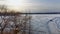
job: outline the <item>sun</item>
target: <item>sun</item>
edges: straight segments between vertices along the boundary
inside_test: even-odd
[[[8,0],[6,1],[6,5],[7,5],[12,9],[14,9],[19,10],[20,6],[22,8],[24,4],[24,0]]]
[[[7,4],[10,5],[22,5],[23,4],[23,0],[7,0]]]

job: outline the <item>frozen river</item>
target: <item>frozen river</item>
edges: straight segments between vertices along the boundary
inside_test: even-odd
[[[60,34],[60,14],[36,14],[38,15],[34,14],[36,15],[31,15],[32,17],[30,25],[31,23],[31,32],[34,34]]]

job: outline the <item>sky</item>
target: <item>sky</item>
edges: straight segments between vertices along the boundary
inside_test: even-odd
[[[0,0],[0,4],[4,4],[8,6],[8,8],[20,11],[25,11],[30,12],[28,11],[33,12],[60,12],[60,0]]]

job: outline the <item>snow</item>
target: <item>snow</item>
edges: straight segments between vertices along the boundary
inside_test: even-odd
[[[58,17],[60,17],[60,15],[59,14],[56,14],[56,15],[55,14],[50,14],[50,15],[48,15],[46,14],[46,15],[42,14],[41,16],[39,13],[38,15],[31,15],[32,16],[32,19],[31,19],[31,28],[32,28],[32,30],[33,30],[37,32],[34,32],[34,33],[38,34],[39,32],[38,31],[43,31],[43,32],[46,32],[46,34],[50,34],[51,33],[52,34],[54,33],[54,34],[59,34],[59,31],[57,31],[57,26],[54,20],[59,20],[60,18],[58,19]],[[50,20],[57,17],[57,19],[54,19],[53,22],[48,20]],[[46,23],[49,21],[49,24]],[[48,25],[49,29],[47,28]],[[49,30],[50,30],[50,33],[49,33]],[[60,22],[59,23],[60,23]],[[53,24],[54,24],[54,25]],[[53,27],[52,27],[53,26]]]

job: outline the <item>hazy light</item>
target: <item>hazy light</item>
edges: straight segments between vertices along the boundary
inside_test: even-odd
[[[27,0],[7,0],[6,3],[6,4],[8,7],[8,8],[16,10],[22,10],[23,6],[24,8],[25,2]]]

